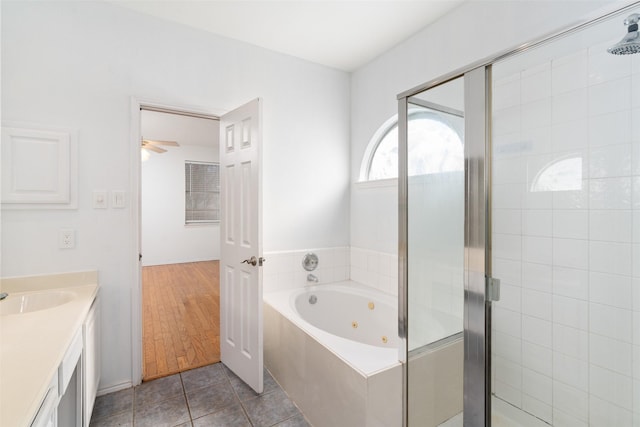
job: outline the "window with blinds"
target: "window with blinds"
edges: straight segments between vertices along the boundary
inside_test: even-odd
[[[185,224],[218,222],[220,219],[220,190],[219,167],[219,163],[190,162],[188,160],[185,164],[185,181],[186,185],[185,194]]]

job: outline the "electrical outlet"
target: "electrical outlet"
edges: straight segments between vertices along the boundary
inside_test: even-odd
[[[72,229],[61,229],[59,232],[59,248],[64,249],[70,249],[75,247],[75,231]]]

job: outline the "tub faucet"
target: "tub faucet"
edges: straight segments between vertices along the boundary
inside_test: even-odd
[[[317,283],[319,279],[318,278],[318,277],[313,274],[309,273],[307,276],[307,280],[308,282],[312,282]]]
[[[3,293],[0,293],[0,300],[1,300],[5,299],[8,295],[9,294],[5,292],[1,292]]]

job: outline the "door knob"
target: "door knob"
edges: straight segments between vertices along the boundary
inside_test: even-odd
[[[254,256],[253,255],[250,259],[246,259],[241,262],[242,263],[246,263],[251,265],[254,266],[259,265],[257,266],[262,266],[265,261],[266,263],[266,259],[262,257],[258,258],[257,258]]]
[[[253,255],[250,259],[246,259],[241,262],[241,263],[245,263],[249,264],[253,266],[256,266],[258,263],[258,259],[254,256]]]

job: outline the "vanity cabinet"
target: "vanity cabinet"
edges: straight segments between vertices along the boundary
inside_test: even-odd
[[[84,382],[83,393],[83,406],[82,411],[83,421],[82,425],[85,427],[89,426],[94,404],[98,389],[101,371],[100,346],[101,338],[100,311],[99,298],[96,297],[87,316],[83,326],[84,350],[82,356],[82,362]]]
[[[2,365],[0,376],[0,427],[84,427],[89,425],[100,377],[100,290],[97,270],[43,275],[0,278],[1,291],[10,294],[1,303],[6,304],[0,314],[0,358]],[[23,304],[32,301],[39,304]]]
[[[83,380],[82,373],[82,355],[84,346],[81,330],[78,330],[74,336],[71,344],[67,349],[64,357],[58,369],[58,379],[59,383],[58,388],[60,399],[57,410],[57,423],[58,427],[64,427],[81,426],[82,418],[82,392],[81,394]]]
[[[74,336],[56,372],[37,413],[33,419],[30,427],[89,427],[100,378],[100,306],[98,297],[96,296],[81,327]]]
[[[47,389],[45,396],[39,409],[30,427],[57,427],[57,410],[59,398],[58,389],[59,385],[57,371]]]

